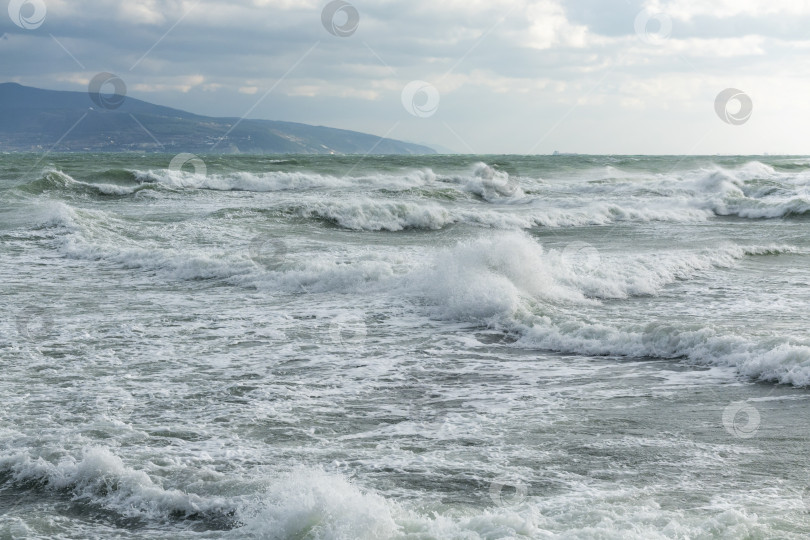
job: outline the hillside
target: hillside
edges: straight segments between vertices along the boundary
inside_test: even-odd
[[[239,119],[208,117],[157,105],[129,97],[116,110],[106,110],[93,103],[86,92],[53,91],[27,87],[14,83],[1,83],[0,88],[0,151],[43,151],[51,149],[63,152],[159,152],[288,154],[293,153],[318,154],[434,154],[434,150],[428,147],[389,139],[380,140],[378,136],[345,130],[287,122],[263,120],[244,120],[225,137]]]

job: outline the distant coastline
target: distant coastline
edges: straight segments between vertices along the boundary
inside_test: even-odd
[[[38,89],[13,83],[0,83],[0,152],[115,152],[251,154],[371,154],[414,155],[437,154],[434,149],[424,145],[410,143],[347,130],[289,122],[249,119],[208,117],[157,105],[129,97],[112,95],[108,98],[92,101],[88,93]]]

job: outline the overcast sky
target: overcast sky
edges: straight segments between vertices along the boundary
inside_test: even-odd
[[[286,120],[350,129],[472,153],[549,153],[553,151],[595,153],[711,154],[810,153],[810,70],[810,0],[352,0],[349,6],[333,3],[329,29],[324,23],[325,0],[137,0],[28,0],[11,0],[8,17],[0,10],[0,80],[45,88],[84,91],[97,72],[112,72],[125,80],[129,96],[206,115]],[[748,117],[743,97],[717,112],[716,97],[730,87],[749,97],[754,110]]]

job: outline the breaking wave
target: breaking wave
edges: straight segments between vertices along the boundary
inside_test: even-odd
[[[213,249],[187,245],[184,250],[161,246],[139,246],[120,232],[110,228],[109,215],[87,216],[62,204],[47,221],[70,232],[61,241],[61,250],[68,257],[111,261],[127,267],[156,271],[171,279],[223,279],[235,285],[293,293],[334,291],[346,294],[395,294],[411,298],[437,317],[499,327],[520,335],[520,345],[577,354],[683,358],[696,363],[735,366],[740,373],[756,378],[800,385],[810,384],[810,347],[780,337],[754,341],[744,337],[721,335],[711,328],[631,327],[577,318],[578,305],[597,306],[602,302],[657,295],[672,283],[731,268],[747,257],[798,253],[795,247],[783,245],[742,246],[730,243],[703,250],[668,250],[661,253],[617,255],[602,254],[585,243],[573,243],[564,249],[548,250],[524,232],[492,234],[405,260],[395,255],[369,253],[344,262],[339,254],[321,254],[314,258],[295,253],[280,254],[279,264],[268,267],[253,261],[247,247]]]

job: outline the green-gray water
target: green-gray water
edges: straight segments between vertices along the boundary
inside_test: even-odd
[[[810,340],[808,336],[810,157],[425,156],[421,157],[202,156],[185,163],[165,155],[1,155],[0,160],[0,274],[2,281],[0,332],[0,538],[459,538],[804,538],[810,528],[810,475],[806,455],[810,433]]]

